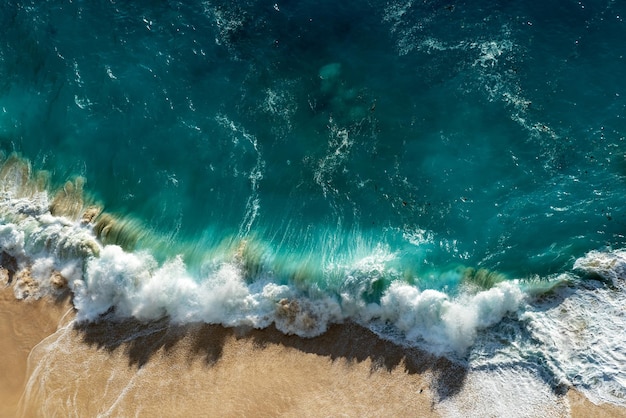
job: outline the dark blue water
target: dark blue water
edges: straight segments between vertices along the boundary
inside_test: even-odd
[[[93,290],[108,280],[125,289],[141,275],[137,269],[111,266],[137,254],[155,278],[166,271],[171,280],[206,287],[206,293],[194,292],[197,303],[222,296],[213,281],[224,283],[223,262],[237,261],[231,273],[238,277],[244,296],[233,296],[243,313],[176,310],[187,300],[138,299],[174,317],[237,324],[253,309],[272,309],[279,296],[329,300],[328,322],[341,317],[392,324],[409,338],[448,348],[447,338],[432,338],[432,329],[417,304],[434,313],[433,321],[446,320],[446,303],[475,304],[462,297],[493,291],[494,283],[554,283],[581,279],[571,273],[575,261],[594,249],[607,252],[624,247],[626,178],[625,141],[625,5],[614,1],[548,1],[538,2],[374,2],[220,2],[6,1],[0,8],[0,148],[7,156],[15,152],[36,170],[49,171],[51,192],[78,175],[85,179],[85,199],[100,204],[106,212],[133,225],[103,244],[121,244],[126,252],[104,246],[100,261],[106,268],[86,267],[79,280]],[[462,352],[475,342],[475,329],[490,326],[523,305],[525,287],[501,298],[487,294],[489,309],[474,311],[491,319],[470,324],[470,337],[448,344]],[[112,301],[108,292],[96,308],[80,305],[85,312],[103,313],[112,305],[125,314],[139,316],[129,295],[127,302]],[[385,311],[386,304],[404,306],[412,320]],[[436,291],[436,301],[428,298],[427,288]],[[250,308],[247,291],[259,305]],[[393,294],[406,296],[406,307]],[[285,287],[273,294],[268,286]]]

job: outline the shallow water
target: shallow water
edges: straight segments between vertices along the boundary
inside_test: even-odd
[[[557,393],[562,385],[573,385],[595,400],[625,405],[626,375],[622,338],[624,214],[621,203],[626,192],[624,150],[624,6],[611,0],[592,3],[552,1],[521,5],[489,2],[300,2],[296,4],[237,2],[98,3],[9,1],[0,7],[3,34],[0,40],[0,149],[5,153],[0,248],[19,270],[29,267],[34,285],[18,280],[17,297],[55,291],[47,278],[58,270],[73,292],[79,320],[93,320],[105,315],[151,319],[167,316],[177,323],[196,321],[263,328],[274,323],[280,331],[306,337],[323,333],[331,323],[353,320],[392,340],[458,358],[479,370],[513,373],[531,365],[536,377]],[[598,339],[606,344],[593,355],[587,353]],[[104,212],[83,218],[96,205]]]

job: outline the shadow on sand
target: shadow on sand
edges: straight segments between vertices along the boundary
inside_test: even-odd
[[[220,361],[227,340],[232,338],[249,340],[257,348],[261,350],[271,345],[278,345],[298,350],[302,352],[327,357],[333,361],[344,360],[349,363],[371,360],[371,373],[380,370],[391,371],[401,366],[407,374],[422,374],[428,371],[433,377],[431,387],[440,401],[459,392],[463,386],[468,370],[463,366],[443,357],[438,357],[418,349],[402,347],[388,341],[383,340],[370,331],[356,324],[352,323],[331,326],[325,334],[314,338],[301,338],[297,336],[283,334],[272,326],[262,330],[238,328],[226,328],[222,326],[200,323],[181,325],[171,324],[168,319],[145,323],[133,319],[119,320],[104,319],[98,322],[77,324],[75,328],[86,344],[110,351],[123,350],[128,357],[130,366],[140,368],[147,364],[156,353],[162,351],[167,355],[184,339],[191,342],[186,349],[191,360],[201,358],[209,367]]]

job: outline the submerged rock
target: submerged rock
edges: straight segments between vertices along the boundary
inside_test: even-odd
[[[50,277],[50,283],[55,290],[61,290],[66,288],[68,283],[68,281],[61,273],[57,271],[53,271]]]
[[[297,333],[300,331],[306,331],[314,329],[316,326],[317,322],[310,312],[301,308],[300,304],[295,300],[290,300],[283,298],[277,304],[277,317],[285,320],[286,324],[282,324],[283,332],[286,328],[290,332]]]
[[[32,277],[30,268],[24,268],[17,273],[15,277],[16,281],[14,291],[16,299],[25,299],[29,297],[35,297],[38,295],[39,285],[37,281]]]
[[[84,211],[82,215],[81,222],[85,224],[88,224],[94,222],[97,217],[101,214],[102,210],[102,208],[98,206],[88,206]]]
[[[328,80],[335,79],[339,77],[341,73],[341,63],[332,63],[322,66],[318,73],[320,80]]]
[[[83,198],[83,193],[84,179],[78,177],[74,182],[70,181],[66,182],[62,189],[57,192],[50,203],[50,211],[53,216],[64,216],[73,220],[77,219],[83,210],[84,203]]]

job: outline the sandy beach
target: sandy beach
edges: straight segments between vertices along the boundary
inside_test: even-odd
[[[72,308],[68,297],[57,300],[19,301],[14,299],[11,288],[4,288],[0,294],[0,329],[2,333],[2,363],[0,417],[26,416],[26,417],[75,414],[79,416],[399,416],[425,417],[442,416],[437,406],[440,400],[460,394],[464,389],[465,369],[443,358],[437,358],[417,350],[401,348],[354,324],[336,325],[319,338],[307,339],[284,335],[274,329],[260,330],[230,329],[215,325],[197,324],[174,326],[165,321],[145,324],[130,320],[122,322],[103,321],[96,324],[76,326],[71,322]],[[577,392],[570,390],[565,399],[573,417],[626,417],[626,410],[609,405],[596,406]]]

